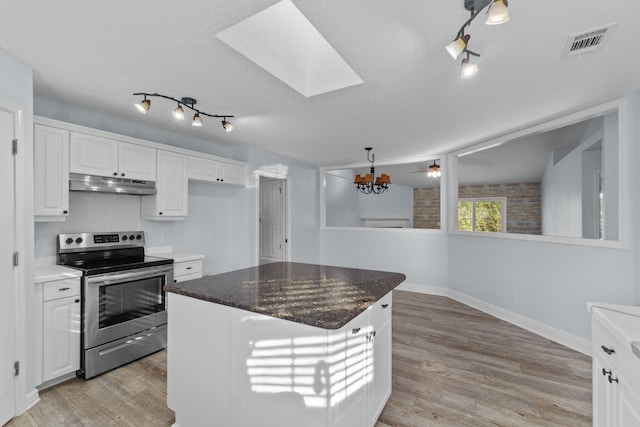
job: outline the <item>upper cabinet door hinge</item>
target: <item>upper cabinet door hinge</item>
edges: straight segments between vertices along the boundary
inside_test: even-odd
[[[18,153],[18,141],[17,139],[13,139],[12,142],[12,155],[17,155]]]
[[[14,376],[19,376],[20,372],[20,365],[19,361],[15,361],[14,364]]]
[[[14,267],[19,265],[19,254],[18,252],[14,252],[13,257],[13,265]]]

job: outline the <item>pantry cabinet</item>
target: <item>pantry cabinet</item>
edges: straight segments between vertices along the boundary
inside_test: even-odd
[[[69,130],[35,124],[34,129],[34,221],[64,221],[69,214]]]
[[[156,149],[141,145],[133,144],[103,137],[75,132],[71,132],[70,139],[70,172],[74,173],[150,181],[156,181]]]
[[[156,195],[150,196],[143,196],[141,199],[141,214],[144,219],[157,220],[167,220],[184,219],[187,215],[188,195],[187,156],[177,153],[162,150],[158,150],[157,155],[157,166]]]

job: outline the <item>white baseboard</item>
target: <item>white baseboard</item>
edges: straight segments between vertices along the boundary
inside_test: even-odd
[[[32,391],[27,394],[26,399],[25,411],[30,409],[31,408],[40,401],[39,395],[39,391],[38,390],[34,388]]]
[[[440,296],[445,296],[467,305],[517,326],[543,337],[551,340],[586,355],[591,356],[591,341],[576,336],[513,312],[467,295],[457,291],[442,287],[409,283],[403,283],[395,289]]]

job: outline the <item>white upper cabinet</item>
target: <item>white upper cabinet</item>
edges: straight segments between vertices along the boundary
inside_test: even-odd
[[[189,179],[193,180],[211,182],[240,185],[244,185],[245,173],[245,164],[241,163],[230,163],[201,157],[189,156]]]
[[[34,130],[34,221],[64,221],[68,215],[69,209],[69,131],[57,128],[35,124]]]
[[[131,179],[150,181],[156,181],[156,156],[157,150],[152,148],[124,142],[119,142],[119,172],[121,177]]]
[[[188,189],[187,156],[177,153],[162,150],[158,150],[157,155],[157,168],[156,195],[152,196],[143,196],[141,199],[141,213],[144,219],[159,220],[167,220],[184,219],[187,215]]]
[[[122,142],[112,139],[79,133],[71,131],[70,140],[70,172],[83,174],[124,178],[151,181],[156,181],[156,149],[140,145]]]

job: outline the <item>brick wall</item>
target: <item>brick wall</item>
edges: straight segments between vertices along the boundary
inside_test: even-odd
[[[413,228],[417,228],[440,229],[440,190],[439,186],[434,188],[414,188],[413,193]]]
[[[541,234],[541,202],[540,183],[512,183],[514,184],[480,185],[460,186],[458,190],[458,198],[488,197],[507,197],[507,232],[521,234],[532,234],[537,235]],[[440,188],[415,188],[413,194],[414,201],[413,210],[413,228],[427,228],[436,229],[440,228]]]
[[[458,186],[458,198],[491,197],[507,197],[507,233],[541,235],[541,200],[540,183],[509,183],[511,184]]]

